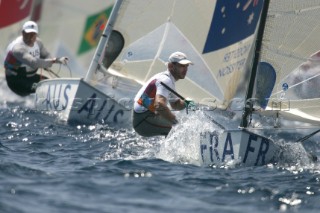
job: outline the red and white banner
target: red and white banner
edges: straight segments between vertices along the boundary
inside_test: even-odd
[[[25,18],[30,14],[32,7],[33,0],[0,0],[0,12],[1,16],[0,21],[0,28],[2,28],[8,26],[21,20]]]

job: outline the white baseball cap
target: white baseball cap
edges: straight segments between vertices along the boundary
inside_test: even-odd
[[[38,26],[35,22],[31,21],[26,21],[28,22],[25,22],[22,28],[22,30],[26,32],[26,33],[30,33],[33,32],[38,34]]]
[[[187,57],[184,53],[180,52],[175,52],[171,54],[168,60],[169,62],[178,63],[183,65],[190,64],[194,64],[191,61],[187,59]]]

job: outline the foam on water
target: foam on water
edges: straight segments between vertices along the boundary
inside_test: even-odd
[[[219,126],[215,125],[209,117],[202,111],[198,111],[187,114],[183,113],[178,114],[180,122],[178,125],[174,126],[167,138],[160,140],[160,146],[159,151],[155,157],[171,162],[190,164],[201,166],[202,164],[200,149],[200,133],[207,131],[215,131],[219,133],[223,133],[223,129]],[[297,143],[290,138],[290,132],[287,136],[279,135],[277,131],[270,132],[270,130],[266,131],[261,128],[260,134],[272,140],[279,146],[280,150],[275,157],[276,166],[287,167],[295,166],[296,168],[313,169],[319,167],[319,163],[312,160],[309,151],[306,150],[304,144],[300,143]],[[237,116],[228,120],[228,119],[220,113],[215,115],[215,119],[219,119],[220,122],[227,126],[230,124],[233,128],[238,119]],[[231,161],[231,160],[220,166],[224,168],[233,168],[240,164],[235,160]],[[261,131],[265,131],[263,135]]]
[[[306,150],[302,143],[298,143],[293,141],[287,141],[283,139],[281,139],[276,141],[276,144],[280,146],[280,151],[277,153],[276,158],[277,165],[283,168],[307,169],[319,169],[320,167],[319,162],[313,160],[313,156],[315,156],[315,154],[311,154],[309,153],[311,152]]]
[[[160,141],[160,147],[159,151],[156,156],[164,160],[171,162],[187,163],[197,165],[201,165],[200,144],[200,133],[204,131],[222,131],[218,127],[213,124],[208,117],[204,115],[203,111],[198,111],[187,114],[181,113],[178,115],[180,120],[179,124],[175,125],[172,130],[166,138]]]

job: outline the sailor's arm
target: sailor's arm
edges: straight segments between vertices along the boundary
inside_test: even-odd
[[[178,123],[177,122],[176,117],[171,111],[168,107],[167,105],[167,101],[165,97],[161,95],[156,95],[155,100],[155,113],[161,116],[174,124]]]
[[[39,38],[37,38],[38,46],[39,44],[40,54],[40,58],[44,59],[48,59],[52,61],[53,63],[64,64],[62,65],[67,65],[68,61],[68,58],[64,56],[65,57],[56,58],[52,58],[49,52],[45,47],[42,42]]]
[[[56,59],[51,58],[45,59],[37,58],[31,55],[25,48],[17,46],[12,49],[12,53],[15,58],[25,64],[35,69],[40,68],[47,68],[52,66],[52,64],[56,62]]]

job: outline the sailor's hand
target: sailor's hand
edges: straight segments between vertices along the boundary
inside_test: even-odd
[[[61,58],[57,58],[56,61],[56,62],[61,64],[66,65],[68,64],[68,58],[66,57],[59,57]]]
[[[184,101],[185,105],[186,108],[190,109],[194,109],[196,107],[195,103],[192,99],[188,98],[187,97]]]

